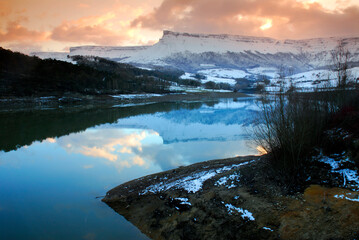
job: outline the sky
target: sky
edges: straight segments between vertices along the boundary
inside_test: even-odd
[[[163,29],[181,32],[212,34],[228,34],[271,37],[278,39],[299,39],[338,36],[359,36],[359,0],[0,0],[0,47],[27,53],[35,51],[68,51],[70,46],[93,45],[118,46],[151,45],[156,43],[162,36]]]

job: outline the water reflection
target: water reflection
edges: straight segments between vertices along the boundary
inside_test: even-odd
[[[136,165],[145,167],[146,163],[140,154],[143,152],[143,148],[154,144],[159,145],[164,143],[158,133],[152,130],[135,129],[125,128],[117,128],[113,129],[103,128],[98,128],[93,128],[89,129],[84,132],[62,137],[57,141],[58,145],[65,149],[69,153],[79,153],[85,156],[97,158],[102,158],[114,163],[120,168],[125,167],[129,168],[130,167]]]
[[[0,149],[6,152],[17,149],[23,146],[32,144],[35,141],[41,141],[48,138],[52,138],[64,136],[76,132],[80,132],[92,127],[103,124],[116,122],[117,119],[144,114],[152,114],[158,112],[169,112],[173,110],[185,108],[189,110],[201,107],[202,103],[197,102],[195,103],[158,103],[128,107],[116,108],[112,106],[81,106],[41,110],[37,109],[4,110],[0,111]]]
[[[257,110],[255,100],[249,99],[240,101],[226,100],[210,103],[166,103],[124,108],[107,107],[92,109],[83,108],[1,113],[0,121],[6,125],[1,125],[0,148],[6,151],[0,151],[0,239],[84,239],[88,238],[99,239],[145,239],[143,235],[129,223],[95,198],[121,183],[146,175],[205,160],[232,157],[238,155],[258,154],[256,148],[252,146],[248,130],[252,123],[253,115]]]

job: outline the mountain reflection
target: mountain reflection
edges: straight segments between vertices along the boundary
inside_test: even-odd
[[[81,106],[51,109],[33,109],[0,111],[0,149],[6,152],[17,149],[25,145],[29,145],[35,141],[41,141],[50,138],[57,138],[71,133],[83,131],[88,128],[103,124],[116,122],[119,119],[144,114],[152,114],[158,112],[168,112],[177,109],[185,108],[186,109],[193,109],[201,107],[202,103],[197,102],[195,103],[158,103],[139,106],[125,107],[115,108],[111,106]]]
[[[154,104],[121,108],[108,107],[92,109],[71,108],[32,112],[13,112],[7,113],[8,128],[1,132],[0,147],[6,151],[12,150],[25,145],[32,151],[32,145],[45,149],[50,145],[59,152],[66,152],[68,158],[75,161],[81,156],[89,159],[82,167],[87,170],[95,167],[90,159],[97,159],[101,162],[114,166],[120,173],[125,169],[136,168],[147,169],[152,172],[171,169],[182,165],[186,165],[205,160],[224,158],[242,155],[259,154],[249,136],[250,127],[253,123],[254,113],[258,110],[254,99],[237,101],[222,100],[210,104],[202,103],[169,103]],[[16,124],[21,124],[23,132],[16,129]],[[35,140],[42,141],[36,144],[31,144]]]

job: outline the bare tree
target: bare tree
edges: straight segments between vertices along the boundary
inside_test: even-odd
[[[279,91],[280,93],[284,93],[286,89],[287,88],[287,92],[291,92],[295,91],[295,88],[293,79],[292,75],[294,74],[294,70],[293,67],[287,67],[282,64],[278,67],[277,74],[278,74],[278,78],[277,82],[279,85],[280,89]],[[290,86],[288,87],[286,86]]]
[[[283,64],[281,64],[278,69],[277,72],[278,76],[278,80],[277,83],[279,83],[280,89],[280,93],[284,93],[285,81],[286,74],[285,72],[285,68]]]
[[[337,47],[333,50],[332,50],[331,54],[333,65],[333,70],[336,72],[337,76],[337,87],[340,88],[346,88],[346,87],[348,83],[349,73],[348,69],[349,65],[349,62],[351,58],[351,55],[348,49],[346,49],[342,41],[340,41]]]

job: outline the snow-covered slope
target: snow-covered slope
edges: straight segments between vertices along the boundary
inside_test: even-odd
[[[313,70],[296,74],[291,75],[286,77],[282,83],[278,82],[278,79],[274,78],[271,81],[270,85],[266,87],[266,90],[271,92],[271,91],[275,92],[280,90],[281,86],[284,91],[290,90],[291,86],[295,87],[297,91],[310,91],[319,90],[323,88],[329,88],[337,86],[337,73],[330,70],[321,69],[319,70]],[[359,67],[350,68],[347,72],[348,78],[348,84],[357,84],[359,77]]]
[[[69,53],[65,52],[34,52],[29,55],[31,55],[36,56],[42,59],[54,59],[67,62],[76,63],[69,57]]]
[[[342,38],[336,37],[299,40],[278,40],[270,38],[229,35],[215,35],[180,33],[168,31],[164,31],[163,36],[158,43],[151,46],[127,47],[89,46],[71,47],[69,56],[80,55],[98,56],[121,62],[129,63],[137,66],[153,68],[157,66],[166,66],[180,69],[188,73],[183,77],[190,76],[190,73],[200,73],[206,76],[208,80],[227,82],[233,84],[236,78],[242,77],[255,79],[259,79],[258,75],[265,75],[270,78],[275,78],[278,67],[283,66],[291,69],[293,74],[297,74],[320,69],[328,69],[327,66],[331,64],[331,51],[337,47],[340,42],[351,52],[353,67],[359,66],[359,37]],[[46,56],[64,59],[63,55],[57,55],[45,54]],[[43,57],[44,54],[37,53],[36,55]]]
[[[78,55],[96,56],[100,57],[113,59],[119,61],[123,61],[128,58],[129,58],[139,52],[142,52],[148,48],[150,47],[148,46],[144,46],[122,47],[116,47],[96,46],[82,46],[78,47],[71,47],[70,50],[70,54],[71,56]]]
[[[359,38],[322,38],[302,40],[278,40],[270,38],[229,35],[213,35],[181,33],[164,31],[163,37],[157,43],[152,46],[142,47],[96,47],[92,46],[76,47],[70,49],[70,55],[93,55],[115,59],[119,61],[136,64],[147,65],[167,65],[192,72],[208,68],[221,67],[240,69],[244,70],[256,67],[277,67],[283,64],[294,67],[297,72],[308,70],[312,70],[330,64],[330,53],[341,41],[353,55],[353,60],[359,63]]]

